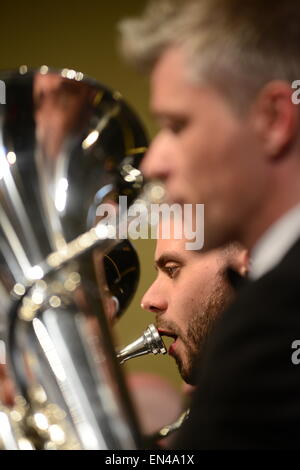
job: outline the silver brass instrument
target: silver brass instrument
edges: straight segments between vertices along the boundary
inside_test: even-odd
[[[128,345],[117,353],[117,356],[121,364],[130,359],[133,358],[150,353],[155,354],[166,354],[167,351],[163,341],[155,325],[151,324],[148,327],[140,337]]]
[[[23,65],[18,71],[2,72],[0,78],[5,84],[6,104],[0,104],[0,339],[5,341],[9,371],[14,379],[17,397],[14,408],[0,407],[0,449],[135,449],[139,447],[140,435],[132,405],[114,350],[107,318],[108,300],[103,262],[105,255],[119,242],[98,231],[97,208],[103,201],[117,206],[118,195],[126,195],[129,205],[138,196],[143,184],[143,178],[138,168],[147,144],[145,133],[138,119],[119,94],[73,70],[67,69],[54,71],[45,66],[37,70],[29,70]]]
[[[117,357],[121,364],[130,359],[138,357],[147,354],[166,354],[167,351],[164,342],[154,324],[150,324],[141,336],[118,352],[117,353]],[[145,437],[148,441],[150,446],[169,436],[180,429],[182,425],[188,417],[190,412],[189,408],[180,414],[177,420],[164,426],[155,433]]]

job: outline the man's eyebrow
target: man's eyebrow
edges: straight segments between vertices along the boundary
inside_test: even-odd
[[[155,260],[154,264],[156,268],[162,268],[166,265],[165,264],[171,261],[181,263],[179,264],[183,264],[184,262],[183,258],[177,253],[179,252],[169,251],[171,252],[166,252],[162,254],[159,258]]]
[[[158,121],[163,120],[173,120],[171,119],[178,120],[183,120],[187,119],[185,115],[182,112],[182,111],[173,110],[163,111],[153,109],[153,110],[150,111],[153,118]]]

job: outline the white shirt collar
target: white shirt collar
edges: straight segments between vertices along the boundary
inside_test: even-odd
[[[258,241],[252,250],[249,276],[251,280],[256,280],[275,267],[284,257],[300,236],[300,204],[299,204],[291,209],[273,224],[272,224]]]

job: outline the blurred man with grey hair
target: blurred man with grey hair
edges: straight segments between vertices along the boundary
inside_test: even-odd
[[[205,203],[205,249],[215,248],[236,239],[249,249],[252,262],[250,273],[251,282],[243,288],[235,303],[225,312],[210,338],[200,367],[199,390],[189,424],[178,445],[183,448],[278,448],[297,447],[300,418],[300,371],[291,359],[294,341],[300,338],[300,301],[298,293],[300,282],[300,173],[300,111],[294,89],[300,76],[300,3],[293,0],[200,0],[172,1],[161,0],[149,6],[141,17],[123,21],[121,25],[123,50],[128,59],[143,69],[150,71],[151,109],[161,128],[154,140],[144,161],[143,170],[147,178],[159,178],[165,183],[170,203]]]

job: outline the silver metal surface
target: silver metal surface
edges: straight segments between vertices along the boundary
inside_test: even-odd
[[[103,255],[118,241],[101,238],[94,227],[98,222],[96,212],[98,205],[103,202],[117,205],[119,195],[127,195],[129,205],[138,195],[144,181],[138,168],[147,144],[147,140],[141,123],[119,94],[73,70],[52,71],[46,66],[32,71],[23,66],[19,70],[0,73],[0,78],[6,85],[6,104],[0,104],[0,335],[6,341],[9,365],[15,378],[17,390],[26,401],[26,410],[36,448],[123,449],[135,449],[139,444],[139,433],[130,401],[114,351],[107,319],[107,299],[103,261]],[[12,440],[10,422],[5,420],[8,432],[0,439],[10,447],[18,444]]]
[[[150,353],[155,354],[166,354],[167,351],[163,341],[158,331],[154,325],[151,323],[141,336],[117,353],[117,357],[121,364],[130,359]]]

